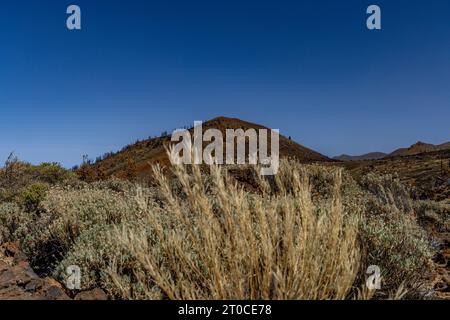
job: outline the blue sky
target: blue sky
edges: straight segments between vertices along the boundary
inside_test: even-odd
[[[32,162],[57,161],[68,167],[78,163],[84,153],[92,158],[136,140],[221,115],[236,117],[275,128],[302,144],[330,156],[344,153],[357,154],[372,151],[388,151],[420,141],[439,143],[450,140],[450,2],[446,0],[335,1],[195,0],[186,1],[42,0],[2,0],[0,4],[0,158],[5,159],[10,151],[15,151],[20,158]],[[82,12],[82,31],[69,31],[66,27],[66,7],[71,4],[80,5]],[[366,7],[371,4],[380,5],[382,12],[382,31],[369,31],[366,27]]]

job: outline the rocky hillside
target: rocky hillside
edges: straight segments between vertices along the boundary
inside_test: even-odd
[[[170,165],[166,152],[166,148],[170,143],[170,135],[166,135],[161,137],[139,141],[126,147],[122,150],[103,159],[90,166],[90,175],[94,175],[94,181],[96,177],[101,179],[113,176],[121,178],[136,178],[148,176],[151,172],[152,165],[157,164],[164,166]],[[307,163],[314,162],[329,161],[330,159],[323,155],[315,151],[303,146],[288,138],[280,135],[280,157],[289,157],[294,158],[301,162]],[[218,117],[203,123],[203,131],[213,128],[220,130],[225,138],[225,129],[268,129],[267,127],[234,118]],[[193,134],[193,128],[189,131]]]
[[[62,285],[58,282],[50,277],[42,278],[37,275],[30,266],[25,255],[21,251],[18,243],[5,243],[0,246],[0,300],[70,300],[72,299],[66,292]],[[102,290],[97,288],[89,291],[79,292],[73,295],[75,300],[107,300],[106,294]]]
[[[409,147],[405,148],[400,148],[396,150],[389,154],[390,157],[399,156],[407,156],[436,151],[446,150],[450,149],[450,142],[445,143],[437,145],[426,143],[419,141]]]
[[[401,157],[417,155],[424,153],[427,153],[441,151],[450,150],[450,142],[445,143],[437,145],[426,143],[419,141],[409,147],[396,149],[396,150],[388,154],[381,152],[371,152],[366,154],[360,155],[351,155],[343,154],[339,156],[333,157],[333,159],[341,161],[354,161],[373,160],[377,160],[385,158],[394,157]]]

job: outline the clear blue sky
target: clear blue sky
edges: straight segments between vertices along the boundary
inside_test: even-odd
[[[135,140],[220,115],[231,116],[277,128],[297,141],[327,155],[356,154],[372,151],[388,151],[420,141],[441,143],[450,139],[450,0],[299,1],[191,0],[138,1],[62,0],[2,0],[0,4],[0,156],[2,160],[13,150],[23,159],[32,162],[57,161],[68,167],[79,163],[83,153],[93,158],[107,151],[114,151]],[[377,3],[382,9],[382,31],[369,31],[366,27],[366,7]],[[66,7],[77,3],[82,9],[82,31],[66,30]]]

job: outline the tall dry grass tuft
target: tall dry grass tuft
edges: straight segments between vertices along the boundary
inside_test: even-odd
[[[357,241],[359,214],[355,212],[344,212],[341,200],[341,170],[335,170],[333,176],[334,186],[332,199],[319,204],[312,204],[308,171],[287,161],[282,161],[279,172],[270,184],[265,178],[258,178],[260,193],[248,193],[231,179],[224,168],[210,167],[210,174],[202,174],[199,166],[175,166],[174,171],[175,179],[169,179],[158,167],[154,170],[162,202],[157,207],[141,193],[137,193],[137,201],[145,215],[145,223],[152,228],[150,233],[147,227],[139,229],[125,225],[115,228],[111,235],[141,266],[151,280],[147,296],[153,296],[156,288],[161,292],[163,298],[176,299],[343,299],[347,297],[356,277],[360,255]],[[111,279],[118,278],[111,268]]]

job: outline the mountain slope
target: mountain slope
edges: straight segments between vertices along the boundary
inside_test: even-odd
[[[405,156],[418,155],[418,154],[432,152],[446,150],[450,149],[450,142],[444,143],[437,145],[426,143],[420,141],[406,148],[399,148],[388,154],[381,152],[373,152],[361,155],[354,156],[345,154],[339,156],[333,157],[333,159],[343,161],[349,161],[372,160],[377,160],[382,159],[386,157],[401,157]]]
[[[94,173],[95,178],[91,178],[90,180],[100,179],[112,176],[116,176],[120,178],[127,178],[144,177],[151,173],[152,165],[158,164],[162,166],[169,166],[170,163],[166,153],[166,148],[170,143],[171,136],[160,137],[136,142],[135,144],[128,146],[116,153],[110,155],[90,166],[89,165],[90,174]],[[285,137],[280,134],[280,157],[291,157],[303,162],[331,161],[329,158],[317,152],[303,146]],[[202,123],[203,131],[212,128],[220,130],[225,138],[225,129],[241,129],[246,130],[251,128],[256,129],[269,129],[261,125],[252,123],[235,118],[219,117]],[[193,134],[193,128],[188,130]]]
[[[407,148],[400,148],[396,150],[389,154],[390,157],[399,156],[405,156],[414,155],[422,153],[437,151],[443,150],[450,149],[450,142],[444,143],[439,145],[435,145],[426,143],[420,141],[416,143]]]

